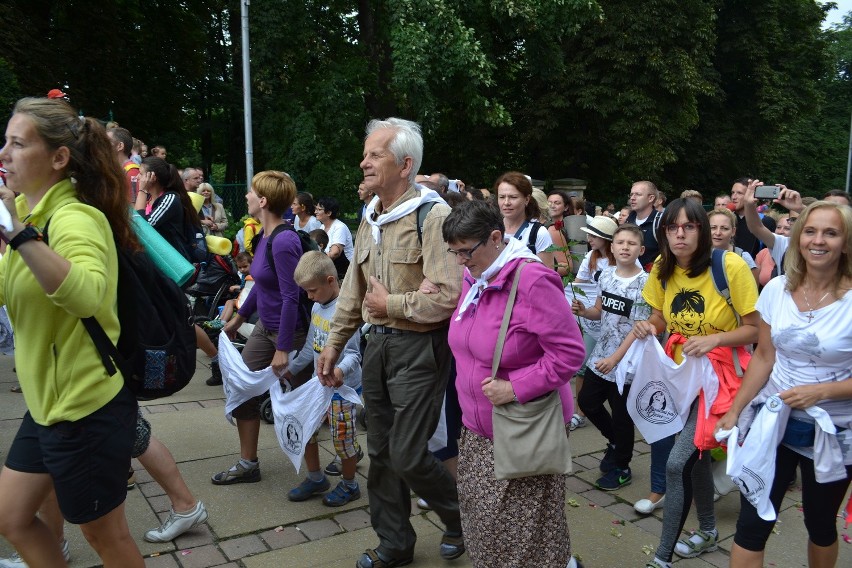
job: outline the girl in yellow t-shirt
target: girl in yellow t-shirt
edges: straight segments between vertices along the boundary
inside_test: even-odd
[[[676,362],[682,361],[683,355],[704,356],[717,347],[731,347],[747,345],[756,342],[759,314],[754,310],[758,295],[754,277],[741,257],[727,253],[724,258],[733,309],[716,290],[710,269],[712,243],[708,216],[700,205],[689,200],[677,199],[668,206],[663,214],[657,236],[660,247],[660,256],[655,263],[642,294],[653,310],[649,320],[635,322],[633,333],[640,338],[666,331],[686,337],[685,342],[673,345],[670,355]],[[717,536],[713,499],[714,488],[710,466],[710,452],[700,452],[694,442],[699,404],[697,399],[693,402],[690,414],[669,455],[666,467],[666,496],[661,539],[654,558],[645,568],[670,568],[673,553],[689,558],[717,549]],[[696,504],[699,528],[690,538],[678,541],[693,498]],[[738,325],[737,313],[742,320]]]

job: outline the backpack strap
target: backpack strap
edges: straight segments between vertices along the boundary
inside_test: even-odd
[[[711,255],[711,274],[716,291],[721,295],[734,313],[739,327],[741,320],[732,303],[731,296],[724,258],[728,251],[717,249],[713,249]]]
[[[532,221],[529,237],[528,241],[527,246],[533,254],[536,254],[536,250],[537,234],[539,230],[542,226],[542,224],[536,221]]]
[[[433,207],[437,202],[431,201],[422,204],[418,207],[417,212],[417,229],[418,241],[422,246],[422,239],[423,229],[427,215],[431,211]]]
[[[272,244],[276,235],[289,228],[286,224],[283,223],[275,227],[269,237],[266,244],[266,259],[268,264],[273,272],[277,277],[277,272],[272,252]]]
[[[83,318],[80,319],[91,338],[101,358],[103,364],[109,376],[115,375],[117,366],[126,380],[133,376],[128,363],[118,350],[116,346],[108,336],[100,324],[94,316]],[[47,220],[42,232],[42,241],[49,246],[49,227],[52,217]],[[117,251],[120,254],[118,243],[116,242]]]
[[[741,324],[741,318],[733,305],[731,297],[724,259],[728,251],[717,249],[713,249],[711,255],[711,274],[716,290],[724,299],[733,312],[735,316],[738,328]],[[740,362],[738,353],[736,348],[732,348],[733,360],[737,377],[742,378],[744,374],[742,366]]]

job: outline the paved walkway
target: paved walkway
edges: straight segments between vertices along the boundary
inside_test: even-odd
[[[152,544],[141,540],[145,531],[158,525],[167,514],[170,504],[160,488],[143,469],[137,472],[138,489],[128,492],[127,518],[149,568],[197,568],[218,566],[251,568],[308,567],[351,567],[361,551],[378,543],[369,522],[366,482],[368,457],[358,466],[363,498],[338,509],[325,508],[318,498],[302,503],[290,503],[285,493],[301,480],[277,445],[272,426],[262,426],[259,451],[263,480],[259,483],[222,487],[211,485],[209,476],[234,464],[238,448],[236,430],[224,420],[222,389],[204,385],[208,370],[200,363],[196,379],[184,391],[167,399],[142,403],[155,433],[172,451],[190,488],[206,505],[210,514],[208,523],[185,534],[172,543]],[[572,433],[575,475],[568,477],[566,507],[574,551],[588,568],[643,567],[659,540],[661,512],[642,518],[632,509],[632,503],[648,494],[650,450],[646,443],[638,441],[633,465],[634,483],[612,494],[593,489],[604,441],[592,425]],[[786,568],[807,566],[805,533],[799,508],[800,488],[789,492],[776,531],[767,548],[767,566]],[[463,568],[471,566],[466,556],[449,563],[441,560],[437,551],[442,528],[435,514],[412,507],[412,520],[419,537],[414,566],[425,568]],[[0,458],[4,458],[25,409],[22,396],[8,391],[15,381],[10,357],[0,357]],[[675,565],[681,568],[727,566],[739,501],[734,493],[717,502],[718,525],[722,539],[719,550],[696,559],[678,561]],[[98,559],[75,526],[66,526],[72,553],[71,568],[99,566]],[[852,566],[852,544],[841,543],[839,566]],[[321,446],[323,464],[334,456],[327,433]],[[12,553],[9,544],[0,537],[0,558]],[[687,530],[697,528],[694,512],[687,522]]]

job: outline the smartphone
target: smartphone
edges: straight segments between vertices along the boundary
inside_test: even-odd
[[[776,185],[763,185],[765,186],[760,186],[755,189],[755,198],[769,200],[778,198],[780,191],[780,187]]]

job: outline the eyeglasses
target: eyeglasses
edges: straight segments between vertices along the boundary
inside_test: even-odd
[[[670,224],[665,226],[665,230],[667,234],[673,235],[677,233],[679,229],[683,229],[685,234],[692,234],[696,233],[699,229],[701,225],[700,223],[692,222],[688,222],[683,224]]]
[[[453,249],[447,249],[447,252],[461,257],[466,260],[471,260],[474,252],[481,246],[489,240],[486,238],[481,241],[476,245],[472,248],[468,250],[464,249],[455,250]]]

